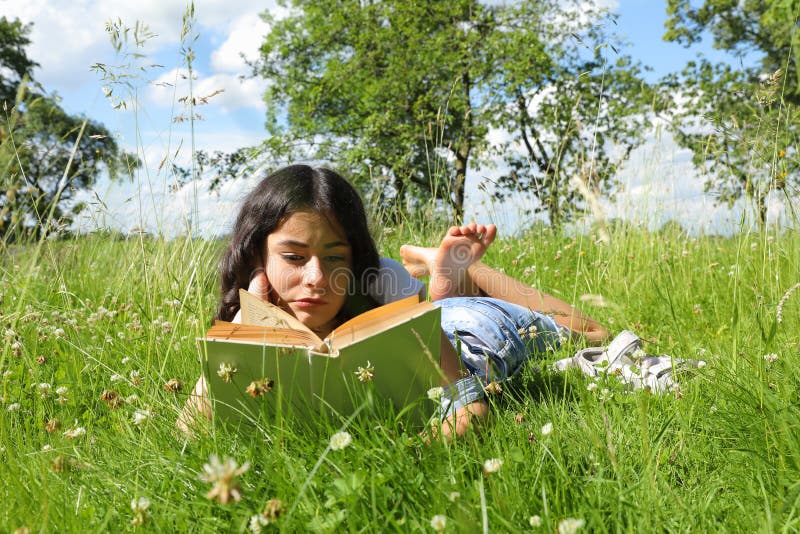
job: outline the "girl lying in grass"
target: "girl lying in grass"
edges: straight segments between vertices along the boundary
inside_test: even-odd
[[[437,249],[404,245],[400,252],[405,268],[396,261],[380,257],[370,235],[363,204],[353,186],[332,170],[293,164],[266,177],[246,197],[237,218],[230,244],[221,260],[221,299],[217,319],[239,322],[239,288],[243,288],[284,309],[323,338],[348,319],[370,308],[416,294],[425,295],[425,285],[414,277],[430,276],[428,292],[433,303],[441,308],[442,342],[439,362],[448,380],[442,404],[443,436],[462,435],[474,421],[486,418],[489,409],[484,397],[484,385],[505,380],[517,372],[525,362],[557,344],[562,335],[581,337],[594,344],[607,339],[607,329],[566,303],[492,269],[479,261],[496,236],[496,226],[472,224],[451,227]],[[178,423],[184,430],[195,416],[211,417],[205,382],[201,375]]]

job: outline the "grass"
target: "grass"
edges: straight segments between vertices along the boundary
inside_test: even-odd
[[[590,235],[567,236],[543,230],[493,244],[486,261],[525,281],[575,303],[616,332],[628,327],[647,340],[647,350],[685,358],[705,357],[710,364],[681,385],[680,394],[628,393],[612,379],[589,392],[585,376],[527,369],[493,403],[491,425],[451,444],[426,444],[413,432],[367,410],[346,427],[353,442],[342,450],[328,450],[329,439],[346,421],[332,420],[281,429],[272,442],[218,428],[191,441],[176,433],[174,421],[199,371],[193,339],[205,331],[217,305],[216,264],[222,244],[197,240],[120,239],[101,234],[6,248],[0,258],[0,333],[4,338],[0,360],[2,399],[0,414],[0,530],[61,531],[243,531],[271,498],[281,500],[284,513],[263,530],[304,531],[430,531],[433,516],[446,515],[446,532],[553,530],[566,518],[582,519],[591,531],[778,531],[799,529],[800,451],[798,380],[793,370],[800,362],[800,294],[785,299],[779,324],[776,307],[789,288],[800,281],[800,234],[795,232],[754,234],[725,238],[619,231],[610,244],[596,243]],[[250,465],[237,479],[243,499],[223,505],[205,497],[212,485],[199,477],[212,454]],[[404,241],[435,242],[433,232],[418,236],[402,230],[382,237],[383,252],[391,255]],[[151,501],[138,528],[130,502],[141,496]],[[127,400],[114,410],[101,396],[111,389]],[[497,472],[485,474],[481,466],[492,457],[504,461]],[[571,355],[574,345],[545,356],[540,364]],[[184,383],[181,392],[166,391],[163,385],[173,377]],[[80,426],[87,432],[71,440],[63,434]],[[61,428],[49,433],[45,426],[56,418]],[[528,524],[534,514],[542,519],[539,528]],[[553,432],[543,436],[541,428],[552,422]]]

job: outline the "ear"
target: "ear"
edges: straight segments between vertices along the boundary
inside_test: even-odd
[[[256,268],[251,274],[250,280],[247,291],[266,301],[269,301],[270,284],[269,283],[264,268]]]

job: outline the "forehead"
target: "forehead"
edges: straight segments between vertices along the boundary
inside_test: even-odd
[[[277,228],[268,236],[267,244],[275,244],[287,240],[305,244],[310,246],[319,245],[325,246],[338,242],[347,247],[348,240],[343,230],[335,218],[312,211],[298,211],[285,218]]]

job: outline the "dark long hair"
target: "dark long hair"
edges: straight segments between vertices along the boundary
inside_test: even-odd
[[[352,256],[353,284],[355,291],[365,291],[371,282],[367,277],[376,275],[379,262],[378,252],[369,231],[363,204],[356,190],[342,177],[332,170],[304,165],[290,165],[268,175],[246,196],[237,217],[230,243],[220,262],[221,299],[217,315],[218,319],[231,321],[240,307],[238,289],[246,289],[254,273],[264,265],[262,255],[265,240],[287,217],[296,212],[309,210],[333,218],[347,233]],[[364,300],[365,295],[351,294],[347,297]]]

